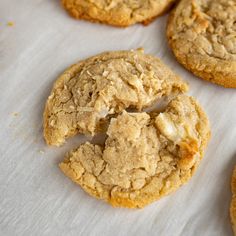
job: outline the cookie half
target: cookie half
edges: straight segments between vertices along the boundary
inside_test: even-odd
[[[202,157],[210,136],[210,130],[208,120],[205,114],[197,102],[191,97],[184,95],[179,95],[170,102],[162,113],[155,113],[149,114],[144,112],[138,113],[127,113],[126,111],[114,118],[112,118],[107,131],[107,138],[104,146],[91,144],[87,142],[76,149],[68,153],[64,161],[60,165],[61,170],[72,180],[83,188],[86,192],[95,197],[106,201],[116,207],[141,208],[154,201],[174,191],[189,180],[197,168]]]
[[[69,12],[69,14],[78,19],[83,19],[88,20],[93,22],[97,22],[104,23],[117,26],[128,26],[140,22],[146,24],[152,21],[152,19],[163,13],[169,9],[175,1],[175,0],[120,0],[111,0],[107,1],[101,0],[79,0],[81,1],[73,0],[62,0],[62,4],[65,9]]]
[[[236,234],[236,167],[235,167],[233,172],[231,184],[232,194],[233,194],[231,203],[230,212],[231,220],[234,233],[235,236]]]
[[[122,111],[127,108],[133,108],[139,111],[146,107],[151,105],[164,96],[185,92],[188,88],[185,82],[184,82],[158,59],[152,56],[144,54],[142,50],[137,50],[133,51],[120,51],[103,53],[80,62],[72,66],[63,73],[57,80],[46,103],[44,114],[44,136],[47,144],[59,146],[63,144],[66,138],[73,136],[78,133],[93,135],[98,132],[109,117]]]
[[[197,76],[214,83],[227,87],[236,88],[236,0],[181,0],[180,2],[170,15],[167,30],[167,35],[170,47],[171,47],[178,61]]]

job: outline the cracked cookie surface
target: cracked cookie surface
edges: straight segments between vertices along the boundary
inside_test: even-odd
[[[64,161],[59,165],[62,171],[70,178],[84,189],[89,194],[99,199],[102,199],[117,207],[140,208],[174,191],[189,180],[198,166],[210,136],[210,130],[207,117],[198,104],[193,98],[185,95],[179,95],[171,100],[163,112],[159,113],[128,113],[124,111],[115,118],[112,118],[107,131],[107,138],[104,146],[87,143],[81,145],[75,150],[68,153]]]
[[[234,233],[235,236],[236,234],[236,166],[235,166],[232,177],[231,185],[232,193],[232,198],[230,210],[231,220]]]
[[[167,35],[170,47],[171,47],[178,61],[197,76],[214,83],[227,87],[236,88],[236,0],[181,0],[180,2],[170,15],[167,28]]]
[[[168,10],[176,0],[79,0],[81,1],[73,0],[62,0],[62,4],[67,11],[74,17],[78,19],[83,19],[88,20],[93,22],[97,22],[104,23],[117,26],[128,26],[139,22],[147,24],[154,18]]]
[[[128,108],[134,108],[140,111],[144,108],[151,105],[160,98],[172,94],[185,92],[187,89],[187,85],[165,65],[158,59],[152,56],[144,54],[142,50],[136,50],[132,51],[120,51],[103,53],[80,62],[72,66],[63,73],[56,81],[49,97],[46,103],[44,114],[44,136],[47,144],[59,146],[63,144],[66,138],[73,136],[78,133],[93,135],[97,133],[110,116],[118,113]]]

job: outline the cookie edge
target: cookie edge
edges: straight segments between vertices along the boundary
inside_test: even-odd
[[[236,234],[236,167],[235,165],[233,172],[231,180],[231,184],[232,198],[230,206],[230,215],[232,227],[234,234],[235,236]]]

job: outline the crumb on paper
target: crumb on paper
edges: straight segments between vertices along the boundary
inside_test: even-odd
[[[7,23],[7,26],[11,26],[10,27],[14,26],[14,22],[10,21]]]
[[[18,112],[14,112],[12,113],[14,117],[20,116],[19,115],[19,113]]]
[[[44,150],[40,150],[38,151],[40,154],[44,154],[46,152]]]

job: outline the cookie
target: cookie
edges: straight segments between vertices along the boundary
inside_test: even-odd
[[[145,112],[135,113],[129,113],[124,111],[115,118],[111,119],[107,132],[107,138],[104,146],[87,143],[83,144],[76,149],[68,153],[64,161],[59,165],[62,171],[72,180],[79,185],[88,193],[94,197],[104,200],[116,207],[141,208],[162,197],[174,191],[189,180],[197,168],[202,157],[210,136],[210,130],[208,120],[205,114],[195,99],[186,95],[179,95],[172,99],[163,112],[149,114]]]
[[[94,135],[99,132],[104,124],[111,116],[120,112],[128,108],[132,108],[139,111],[146,107],[151,105],[159,99],[165,96],[185,92],[188,87],[183,81],[158,59],[152,56],[144,54],[142,50],[136,50],[132,51],[120,51],[103,53],[80,62],[72,66],[61,75],[54,84],[52,91],[46,103],[44,114],[44,136],[47,144],[59,146],[65,142],[65,139],[79,133],[84,134]]]
[[[235,167],[233,172],[231,184],[232,194],[233,194],[231,203],[230,212],[231,220],[234,233],[235,236],[236,234],[236,167]]]
[[[96,22],[105,23],[111,25],[119,26],[123,27],[131,25],[140,22],[146,24],[152,21],[152,19],[163,13],[169,9],[176,0],[112,0],[107,1],[101,0],[79,0],[81,1],[73,0],[62,0],[62,4],[65,9],[69,12],[69,14],[78,19],[83,19],[88,20],[92,22]]]
[[[226,87],[236,88],[236,7],[236,0],[181,0],[180,2],[171,14],[169,18],[167,29],[167,35],[169,44],[173,51],[178,61],[185,67],[193,73],[201,78]]]

